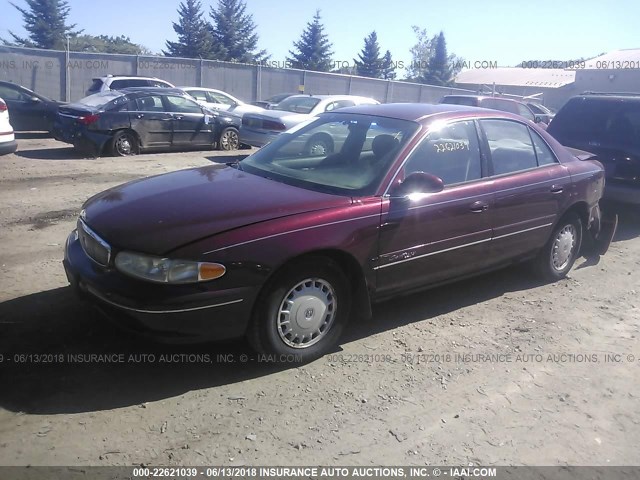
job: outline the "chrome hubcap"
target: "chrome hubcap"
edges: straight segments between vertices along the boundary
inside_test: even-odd
[[[306,348],[318,342],[327,334],[334,322],[337,310],[337,299],[333,288],[327,281],[317,278],[310,278],[302,281],[290,290],[284,298],[279,309],[277,323],[278,333],[283,342],[288,346],[294,348]]]
[[[320,143],[315,143],[311,145],[310,150],[310,154],[314,156],[320,156],[325,155],[328,153],[328,149],[326,145],[323,143],[318,142]]]
[[[131,154],[132,148],[131,143],[129,138],[125,136],[118,139],[116,143],[116,147],[119,153],[122,154],[127,155]]]
[[[238,136],[233,131],[229,131],[224,133],[221,139],[222,146],[224,150],[237,149],[238,143]]]
[[[561,229],[554,240],[552,252],[552,262],[555,269],[560,270],[564,269],[570,261],[576,244],[576,231],[574,226],[570,224]]]

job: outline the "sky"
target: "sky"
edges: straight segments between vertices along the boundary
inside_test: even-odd
[[[444,31],[449,53],[453,53],[469,62],[496,62],[500,66],[513,66],[524,60],[539,59],[569,60],[626,48],[640,48],[640,2],[636,0],[604,1],[546,0],[525,1],[519,0],[458,0],[454,2],[425,0],[324,0],[315,2],[308,0],[246,0],[248,12],[252,14],[260,37],[259,48],[267,50],[273,62],[283,62],[318,8],[334,51],[333,61],[353,63],[353,59],[362,49],[365,37],[372,31],[376,30],[382,51],[390,50],[394,60],[409,63],[411,59],[410,49],[417,41],[411,25],[426,29],[430,35]],[[158,53],[165,47],[165,40],[177,40],[171,24],[178,19],[178,0],[111,0],[104,2],[81,0],[67,0],[71,10],[69,20],[89,34],[124,35]],[[6,0],[0,0],[0,38],[10,38],[8,31],[24,36],[21,14]],[[201,0],[206,12],[218,0]],[[12,0],[18,5],[26,5],[25,0]]]

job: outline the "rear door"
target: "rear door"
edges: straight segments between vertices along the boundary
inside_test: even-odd
[[[173,118],[173,132],[172,147],[201,147],[206,146],[210,147],[214,142],[213,129],[214,125],[211,116],[205,114],[201,106],[196,102],[186,97],[175,95],[167,95],[163,97],[167,111],[170,112]]]
[[[514,257],[530,253],[542,247],[548,239],[560,211],[571,195],[571,178],[567,168],[560,164],[550,148],[538,134],[526,125],[515,120],[499,119],[486,119],[480,121],[490,162],[489,166],[495,192],[492,220],[493,236],[491,256],[497,263]]]
[[[410,155],[399,175],[403,178],[414,172],[427,172],[442,178],[446,187],[441,192],[423,195],[416,198],[389,198],[384,201],[380,233],[380,254],[376,268],[378,289],[383,295],[444,281],[480,270],[490,264],[491,216],[493,192],[492,184],[483,177],[482,157],[475,123],[471,121],[457,121],[429,134]]]
[[[173,118],[171,112],[166,112],[161,95],[147,95],[136,99],[135,111],[130,112],[131,127],[140,137],[143,148],[167,148],[171,146],[173,125],[172,126]]]

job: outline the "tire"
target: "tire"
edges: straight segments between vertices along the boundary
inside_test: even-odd
[[[306,150],[308,155],[315,156],[326,156],[333,153],[333,144],[331,140],[323,135],[319,135],[310,139],[307,145]]]
[[[219,150],[227,151],[239,149],[240,144],[239,139],[239,135],[238,130],[232,127],[226,127],[221,133],[219,138],[218,145]]]
[[[296,360],[305,362],[318,358],[332,349],[335,345],[348,321],[351,304],[351,294],[347,279],[337,264],[330,259],[318,257],[299,261],[279,274],[273,281],[269,282],[257,303],[248,333],[248,340],[258,352],[277,356],[276,360],[283,355],[295,355]]]
[[[137,139],[133,133],[126,131],[119,131],[113,135],[110,145],[110,150],[113,156],[125,157],[124,156],[136,155],[139,151]]]
[[[572,267],[580,252],[583,231],[582,224],[580,217],[576,213],[571,213],[564,216],[554,229],[550,239],[540,252],[535,260],[534,266],[539,276],[546,280],[554,281],[564,278]]]

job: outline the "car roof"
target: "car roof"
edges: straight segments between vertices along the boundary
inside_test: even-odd
[[[132,75],[105,75],[107,76],[95,77],[91,80],[117,79],[146,79],[159,80],[165,82],[167,81],[161,79],[157,77],[148,76]]]
[[[342,108],[331,113],[341,114],[344,113],[351,113],[372,115],[388,117],[417,122],[421,122],[427,118],[436,115],[443,115],[449,113],[453,113],[456,117],[463,116],[470,116],[500,118],[505,118],[522,121],[522,117],[510,113],[497,110],[462,105],[446,104],[406,103],[387,103],[389,104],[369,105],[362,105]]]
[[[354,95],[337,95],[321,94],[317,95],[301,94],[296,94],[292,95],[286,98],[311,98],[323,100],[330,99],[338,100],[343,99],[353,99],[355,98],[360,99],[375,100],[374,98]]]
[[[442,98],[474,98],[479,100],[488,99],[493,99],[502,100],[515,103],[524,103],[524,102],[514,99],[507,98],[499,96],[483,95],[461,94],[455,94],[451,95],[447,95]]]
[[[158,94],[162,95],[171,94],[182,96],[185,96],[185,92],[178,88],[151,87],[129,87],[125,88],[116,90],[125,94],[137,93],[141,94]]]
[[[580,94],[572,98],[595,98],[602,99],[623,100],[640,101],[640,94],[636,93],[628,92],[613,92],[609,93],[605,92],[595,92],[587,91]]]

